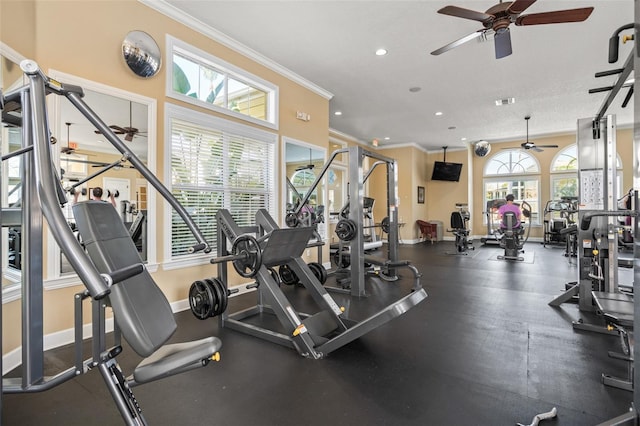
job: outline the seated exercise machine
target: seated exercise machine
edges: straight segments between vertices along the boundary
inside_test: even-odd
[[[65,96],[171,205],[193,234],[196,242],[192,249],[209,251],[209,247],[201,232],[183,207],[148,169],[144,164],[82,100],[82,88],[62,84],[45,76],[34,61],[25,60],[20,65],[28,80],[28,85],[0,95],[4,121],[7,112],[13,116],[12,124],[22,126],[22,148],[2,157],[2,161],[22,155],[23,163],[21,180],[23,189],[21,211],[2,208],[2,226],[21,226],[25,245],[22,273],[23,298],[22,311],[22,378],[3,378],[1,388],[3,393],[23,393],[44,391],[91,370],[99,370],[126,425],[146,425],[141,408],[131,390],[135,386],[206,365],[212,360],[219,360],[220,340],[214,337],[183,343],[165,344],[177,328],[170,305],[147,271],[129,234],[116,210],[108,203],[89,201],[76,204],[73,209],[85,246],[77,240],[61,209],[67,199],[52,161],[45,97],[49,94]],[[49,230],[86,289],[74,296],[75,316],[75,365],[53,376],[44,376],[43,319],[43,216],[49,226]],[[92,357],[83,360],[83,300],[92,299]],[[129,377],[125,376],[117,362],[117,357],[122,351],[121,336],[142,359]],[[115,323],[114,344],[107,347],[105,309],[107,305],[113,310]]]
[[[531,206],[526,201],[522,201],[522,215],[529,220],[528,226],[525,227],[524,222],[518,220],[515,213],[511,212],[505,212],[502,219],[502,225],[499,229],[499,234],[500,247],[504,249],[504,255],[499,255],[497,259],[506,260],[513,260],[522,261],[525,259],[519,254],[524,252],[523,247],[529,237],[531,226],[530,222],[531,210]]]
[[[458,210],[451,213],[450,222],[451,228],[446,231],[455,234],[455,240],[456,252],[446,254],[468,255],[467,251],[476,249],[472,245],[472,243],[469,239],[469,234],[468,223],[470,219],[470,214],[467,208],[467,203],[456,203],[456,207]]]
[[[259,210],[256,214],[256,225],[240,227],[227,210],[219,210],[216,215],[218,229],[217,252],[222,258],[211,260],[212,264],[227,260],[233,260],[233,266],[241,275],[255,278],[255,283],[247,284],[247,288],[255,288],[257,300],[255,305],[239,312],[229,313],[224,309],[210,310],[208,315],[195,315],[202,320],[210,316],[219,316],[219,325],[295,349],[302,356],[314,359],[319,359],[408,311],[426,298],[427,294],[420,284],[418,275],[412,291],[364,320],[356,321],[348,317],[348,310],[338,305],[301,257],[314,230],[308,227],[280,228],[266,210]],[[298,278],[300,283],[308,292],[316,306],[316,312],[303,313],[296,310],[274,278],[273,268],[289,268]],[[227,282],[227,264],[221,264],[218,268],[218,277],[213,280],[216,284],[208,299],[216,292],[222,299],[207,301],[206,306],[226,306]],[[256,318],[265,313],[275,315],[280,323],[280,329],[257,324]],[[228,241],[232,242],[231,254],[227,246]]]
[[[486,208],[484,213],[486,218],[487,230],[486,236],[481,238],[481,243],[486,245],[493,244],[500,244],[499,222],[500,222],[497,216],[497,211],[500,206],[506,204],[506,200],[502,198],[503,199],[494,199],[486,201]]]

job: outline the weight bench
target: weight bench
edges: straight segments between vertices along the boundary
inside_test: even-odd
[[[633,334],[634,306],[634,300],[633,296],[622,293],[601,292],[593,291],[591,295],[596,306],[596,313],[604,317],[610,325],[607,329],[616,330],[619,334],[622,353],[611,351],[608,352],[609,357],[626,361],[628,365],[628,378],[623,378],[616,377],[602,373],[602,382],[606,385],[629,391],[633,391],[634,383],[633,379],[634,369]]]
[[[123,348],[119,345],[101,354],[100,370],[125,420],[132,424],[145,424],[140,408],[129,388],[207,365],[212,360],[219,361],[220,339],[212,337],[185,343],[165,344],[175,331],[177,326],[170,306],[165,296],[144,267],[131,237],[114,207],[109,203],[98,201],[85,201],[74,205],[73,210],[78,230],[83,240],[87,253],[99,272],[103,274],[117,275],[118,271],[128,270],[140,263],[141,272],[111,286],[107,301],[112,308],[117,328],[136,353],[145,358],[135,369],[132,375],[125,378],[115,360]],[[94,335],[94,339],[103,339],[103,337]]]

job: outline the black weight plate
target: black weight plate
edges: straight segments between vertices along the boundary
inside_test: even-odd
[[[340,252],[336,252],[333,257],[333,261],[335,265],[339,268],[346,268],[350,266],[350,257],[347,255],[340,256]]]
[[[258,242],[252,235],[242,235],[234,240],[232,248],[232,255],[240,257],[232,262],[235,270],[243,277],[250,278],[257,274],[262,264],[262,253]]]
[[[335,232],[339,239],[343,241],[351,241],[356,237],[357,233],[357,226],[353,220],[349,219],[341,219],[336,226]]]
[[[214,295],[214,301],[210,316],[214,317],[220,314],[222,298],[221,294],[218,287],[214,283],[213,279],[205,279],[204,281],[210,289]]]
[[[298,216],[294,213],[288,213],[285,218],[285,223],[286,223],[288,227],[293,228],[297,227],[299,223]]]
[[[282,283],[286,285],[294,285],[298,283],[299,279],[293,270],[286,264],[279,267],[279,272]]]
[[[189,304],[192,312],[199,320],[204,320],[210,317],[215,301],[215,297],[210,287],[204,281],[195,281],[191,286],[189,292]]]
[[[390,222],[389,217],[385,217],[382,221],[381,223],[381,227],[383,231],[383,232],[388,234],[390,229]]]
[[[327,277],[327,272],[323,265],[317,262],[309,262],[308,266],[314,275],[318,280],[321,284],[325,284]]]

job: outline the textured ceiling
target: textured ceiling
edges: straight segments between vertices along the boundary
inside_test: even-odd
[[[464,147],[463,136],[470,142],[485,140],[492,142],[525,139],[525,115],[530,115],[529,138],[575,131],[577,119],[597,115],[607,93],[587,94],[589,89],[614,84],[616,76],[595,79],[594,73],[622,66],[631,49],[632,42],[622,46],[617,64],[608,64],[608,39],[617,28],[633,21],[633,0],[553,1],[538,0],[523,14],[590,6],[596,7],[588,20],[580,23],[511,27],[513,55],[495,60],[492,37],[484,42],[475,40],[439,56],[430,55],[431,51],[482,28],[478,22],[438,14],[437,10],[449,4],[484,12],[496,3],[492,1],[224,1],[167,0],[165,4],[217,30],[333,94],[330,104],[330,127],[367,143],[377,137],[382,144],[416,144],[428,149]],[[633,102],[625,109],[620,108],[625,90],[614,101],[608,112],[616,114],[619,126],[631,126]],[[495,100],[514,96],[516,104],[496,108]],[[386,56],[378,57],[373,54],[380,46],[389,50]],[[343,116],[333,116],[335,110],[343,111]],[[421,87],[420,91],[412,93],[410,87]],[[435,111],[443,111],[443,116],[435,116]]]

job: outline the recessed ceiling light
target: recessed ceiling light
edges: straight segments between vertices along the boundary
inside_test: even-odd
[[[418,86],[409,88],[409,91],[413,93],[415,93],[421,91],[421,87],[416,87]]]
[[[384,140],[390,140],[390,137],[384,137]]]
[[[375,54],[378,56],[383,56],[387,54],[388,52],[387,50],[383,48],[380,48],[376,50]]]
[[[436,114],[434,115],[438,116],[442,116],[443,114],[443,112],[439,111],[434,113]]]
[[[509,105],[515,103],[515,98],[513,97],[509,97],[507,98],[499,99],[495,100],[496,107],[497,106]]]
[[[335,110],[334,115],[339,116],[343,115],[342,114],[342,112],[340,111],[336,111]]]
[[[468,139],[466,137],[462,137],[461,140],[461,141],[465,141]]]

